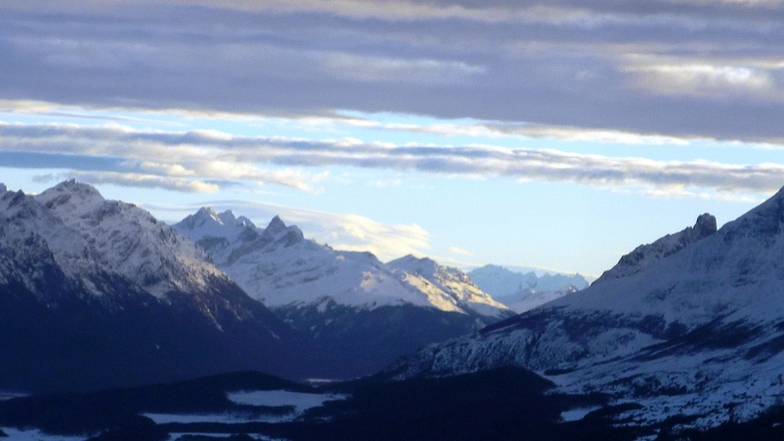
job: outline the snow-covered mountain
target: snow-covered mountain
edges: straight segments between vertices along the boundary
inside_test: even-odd
[[[561,298],[523,314],[484,329],[480,333],[429,347],[392,367],[403,378],[414,374],[447,375],[509,365],[526,367],[546,374],[565,392],[609,392],[618,403],[638,403],[620,416],[633,424],[652,424],[673,417],[681,418],[685,426],[706,428],[731,420],[744,420],[758,415],[784,400],[782,373],[784,369],[784,189],[763,204],[714,232],[715,219],[708,215],[700,216],[696,226],[635,250],[633,260],[625,256],[614,271],[586,289]]]
[[[493,318],[508,316],[508,309],[483,292],[460,270],[443,267],[429,259],[417,259],[409,255],[385,265],[370,253],[339,251],[306,239],[298,227],[288,226],[276,215],[265,229],[258,228],[245,217],[235,218],[231,210],[218,214],[209,208],[203,208],[174,226],[176,230],[198,243],[209,253],[216,265],[228,274],[250,294],[270,307],[301,306],[334,302],[340,305],[368,309],[390,306],[410,305]]]
[[[489,264],[479,268],[472,270],[468,274],[478,287],[489,294],[496,300],[505,305],[517,313],[521,313],[568,294],[575,292],[588,286],[587,280],[579,274],[570,275],[546,273],[538,277],[535,271],[530,271],[526,273],[516,272],[500,266]]]
[[[147,212],[131,204],[118,201],[106,201],[94,187],[72,181],[66,181],[32,198],[36,203],[45,206],[47,215],[62,222],[62,227],[40,230],[55,258],[66,273],[71,276],[80,276],[85,270],[84,264],[95,264],[100,270],[115,272],[129,279],[151,294],[160,298],[171,292],[199,293],[207,289],[210,280],[227,278],[215,266],[208,261],[206,253],[189,240],[185,239],[163,222],[159,222]]]
[[[693,227],[688,227],[677,233],[667,235],[650,244],[640,245],[631,252],[623,256],[614,267],[604,272],[594,283],[600,283],[607,280],[624,277],[634,274],[651,264],[661,259],[677,252],[697,241],[711,235],[717,231],[716,217],[706,213],[699,216]]]
[[[174,226],[176,230],[200,244],[210,255],[217,266],[228,274],[246,291],[296,328],[310,333],[327,349],[342,352],[348,364],[360,366],[356,373],[367,374],[405,353],[428,343],[458,336],[512,315],[508,309],[477,288],[463,272],[443,267],[430,260],[406,257],[386,265],[370,253],[339,251],[306,239],[297,226],[288,226],[277,216],[262,230],[244,217],[236,218],[230,210],[219,214],[209,208],[202,208]]]
[[[402,274],[402,279],[407,283],[417,287],[424,292],[434,292],[430,297],[443,296],[444,292],[451,298],[450,303],[464,310],[471,310],[483,316],[496,317],[500,318],[508,314],[507,308],[478,287],[467,274],[457,268],[445,267],[428,258],[419,258],[409,255],[387,263],[387,265]]]
[[[75,389],[168,380],[238,369],[259,369],[290,376],[318,374],[310,360],[320,357],[318,350],[260,304],[246,295],[232,280],[212,264],[203,249],[135,205],[105,200],[93,187],[68,180],[34,197],[0,187],[0,331],[0,387],[16,387],[30,390]]]

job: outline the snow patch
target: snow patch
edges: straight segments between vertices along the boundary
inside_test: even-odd
[[[595,410],[601,409],[601,406],[592,406],[594,407],[579,408],[573,409],[566,411],[562,412],[560,416],[563,422],[569,422],[582,420],[586,415]]]
[[[227,394],[228,400],[241,405],[277,407],[293,406],[293,410],[287,413],[269,413],[250,411],[238,411],[219,413],[191,414],[179,414],[147,413],[142,415],[153,420],[156,424],[179,423],[209,423],[236,424],[250,422],[258,422],[277,423],[294,421],[308,410],[322,406],[325,402],[345,399],[349,396],[337,394],[317,394],[296,392],[281,390],[247,391],[234,392]]]
[[[228,394],[228,399],[234,403],[246,405],[279,407],[280,406],[295,406],[295,412],[300,414],[309,409],[322,406],[326,401],[345,400],[349,396],[340,394],[317,394],[287,391],[283,390],[275,390],[273,391],[256,391],[234,392]]]
[[[8,440],[17,441],[81,441],[86,438],[83,436],[73,436],[51,435],[36,429],[24,430],[13,429],[11,428],[0,427],[0,429],[8,435]]]
[[[145,413],[142,416],[149,418],[157,424],[165,424],[174,423],[181,424],[204,423],[227,424],[236,424],[256,422],[276,423],[290,421],[294,419],[286,415],[273,414],[262,414],[246,412],[235,412],[231,413],[195,414],[179,414]]]

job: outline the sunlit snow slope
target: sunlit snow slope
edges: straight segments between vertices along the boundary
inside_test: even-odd
[[[716,231],[716,220],[711,215],[700,215],[695,226],[634,250],[587,289],[566,296],[488,328],[475,335],[429,347],[394,367],[402,377],[414,374],[447,375],[505,365],[524,366],[550,375],[565,391],[598,391],[612,394],[619,400],[637,401],[645,407],[625,414],[641,424],[677,415],[693,416],[692,426],[707,427],[733,419],[745,419],[759,414],[784,398],[784,212],[784,190],[755,209]]]
[[[311,335],[324,350],[339,357],[354,375],[371,374],[399,357],[432,342],[442,341],[468,333],[512,315],[511,311],[475,286],[467,276],[459,270],[443,267],[429,259],[418,259],[408,256],[387,264],[382,263],[372,253],[339,251],[305,238],[297,226],[287,226],[276,216],[265,229],[258,228],[245,217],[236,218],[230,210],[219,214],[208,208],[203,208],[174,226],[178,231],[196,241],[208,252],[217,266],[228,274],[250,295],[261,301],[292,326]]]

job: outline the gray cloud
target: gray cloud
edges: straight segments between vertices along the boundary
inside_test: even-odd
[[[189,193],[213,193],[218,191],[221,187],[220,183],[210,182],[194,179],[186,179],[173,177],[148,174],[113,172],[96,172],[74,171],[67,174],[66,178],[74,178],[94,185],[105,184],[111,184],[119,186],[143,188],[165,189],[170,190]]]
[[[499,1],[262,1],[133,1],[83,2],[14,0],[0,4],[0,99],[32,99],[81,105],[309,114],[325,114],[335,109],[413,113],[449,118],[460,117],[672,136],[688,136],[755,141],[784,138],[784,96],[784,6],[779,1],[711,2],[694,0],[629,2],[611,0]]]
[[[484,145],[442,146],[393,145],[352,140],[304,140],[281,138],[247,137],[200,131],[176,133],[135,131],[120,127],[84,127],[51,125],[0,124],[0,151],[47,155],[56,154],[122,159],[114,170],[91,171],[89,179],[135,186],[157,186],[188,191],[217,191],[218,181],[270,183],[308,190],[326,176],[302,172],[303,167],[346,166],[476,177],[500,176],[523,180],[531,179],[574,183],[603,187],[643,186],[658,192],[671,191],[681,195],[688,189],[706,189],[724,192],[748,192],[769,193],[778,189],[784,181],[784,165],[772,164],[735,165],[704,161],[678,162],[629,157],[612,157],[533,149],[510,149]],[[146,158],[168,158],[165,164],[150,161]],[[283,170],[262,168],[270,165],[289,168]]]

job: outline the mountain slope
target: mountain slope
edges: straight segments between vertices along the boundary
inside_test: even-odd
[[[430,284],[453,299],[455,303],[461,310],[474,311],[480,315],[499,318],[509,315],[506,306],[494,300],[474,283],[469,276],[459,269],[442,266],[430,258],[419,258],[409,255],[387,263],[388,266],[404,274],[404,280],[410,284],[423,287]],[[414,280],[416,278],[424,281]]]
[[[211,264],[202,250],[136,206],[103,199],[92,187],[69,180],[35,197],[7,190],[0,195],[0,333],[0,387],[34,391],[51,390],[75,390],[169,380],[239,369],[258,369],[289,376],[322,374],[319,351],[260,304],[246,295],[235,283]]]
[[[396,267],[394,262],[387,266],[370,253],[338,251],[306,239],[297,226],[288,226],[277,216],[262,230],[245,218],[236,219],[230,210],[219,214],[208,208],[203,208],[174,226],[176,230],[195,241],[207,251],[217,266],[227,273],[250,294],[270,307],[297,306],[333,301],[341,305],[369,309],[385,306],[411,305],[480,316],[499,317],[508,309],[495,302],[482,292],[463,274],[438,266],[440,273],[455,272],[450,278],[435,283],[411,270]]]
[[[210,255],[217,266],[228,274],[251,296],[261,301],[292,326],[310,334],[322,348],[339,356],[346,364],[347,374],[360,375],[373,373],[404,353],[413,351],[426,344],[459,336],[511,315],[507,308],[480,291],[464,274],[438,266],[440,273],[450,277],[438,279],[431,278],[383,263],[370,253],[338,251],[306,239],[296,226],[288,226],[276,215],[265,229],[258,228],[245,218],[237,218],[229,211],[218,214],[211,209],[203,208],[174,226],[180,232],[198,242]]]
[[[706,213],[699,216],[694,226],[673,234],[667,235],[650,244],[641,245],[629,253],[621,257],[620,261],[612,268],[604,272],[594,283],[600,283],[606,280],[624,277],[634,274],[651,264],[661,259],[677,252],[691,244],[711,235],[717,231],[717,225],[715,217]]]
[[[743,420],[756,416],[782,398],[780,373],[784,362],[784,206],[784,190],[756,208],[712,234],[695,233],[699,228],[688,229],[697,240],[681,241],[684,235],[671,235],[653,244],[679,243],[671,253],[658,245],[645,254],[645,265],[607,277],[584,290],[566,296],[521,315],[489,327],[475,335],[428,348],[396,366],[402,376],[416,374],[443,375],[480,370],[494,366],[517,365],[549,373],[564,391],[599,391],[613,394],[618,400],[639,401],[644,407],[625,415],[642,424],[678,415],[695,416],[690,423],[696,427],[711,427],[731,419]],[[696,225],[707,218],[703,214]]]

